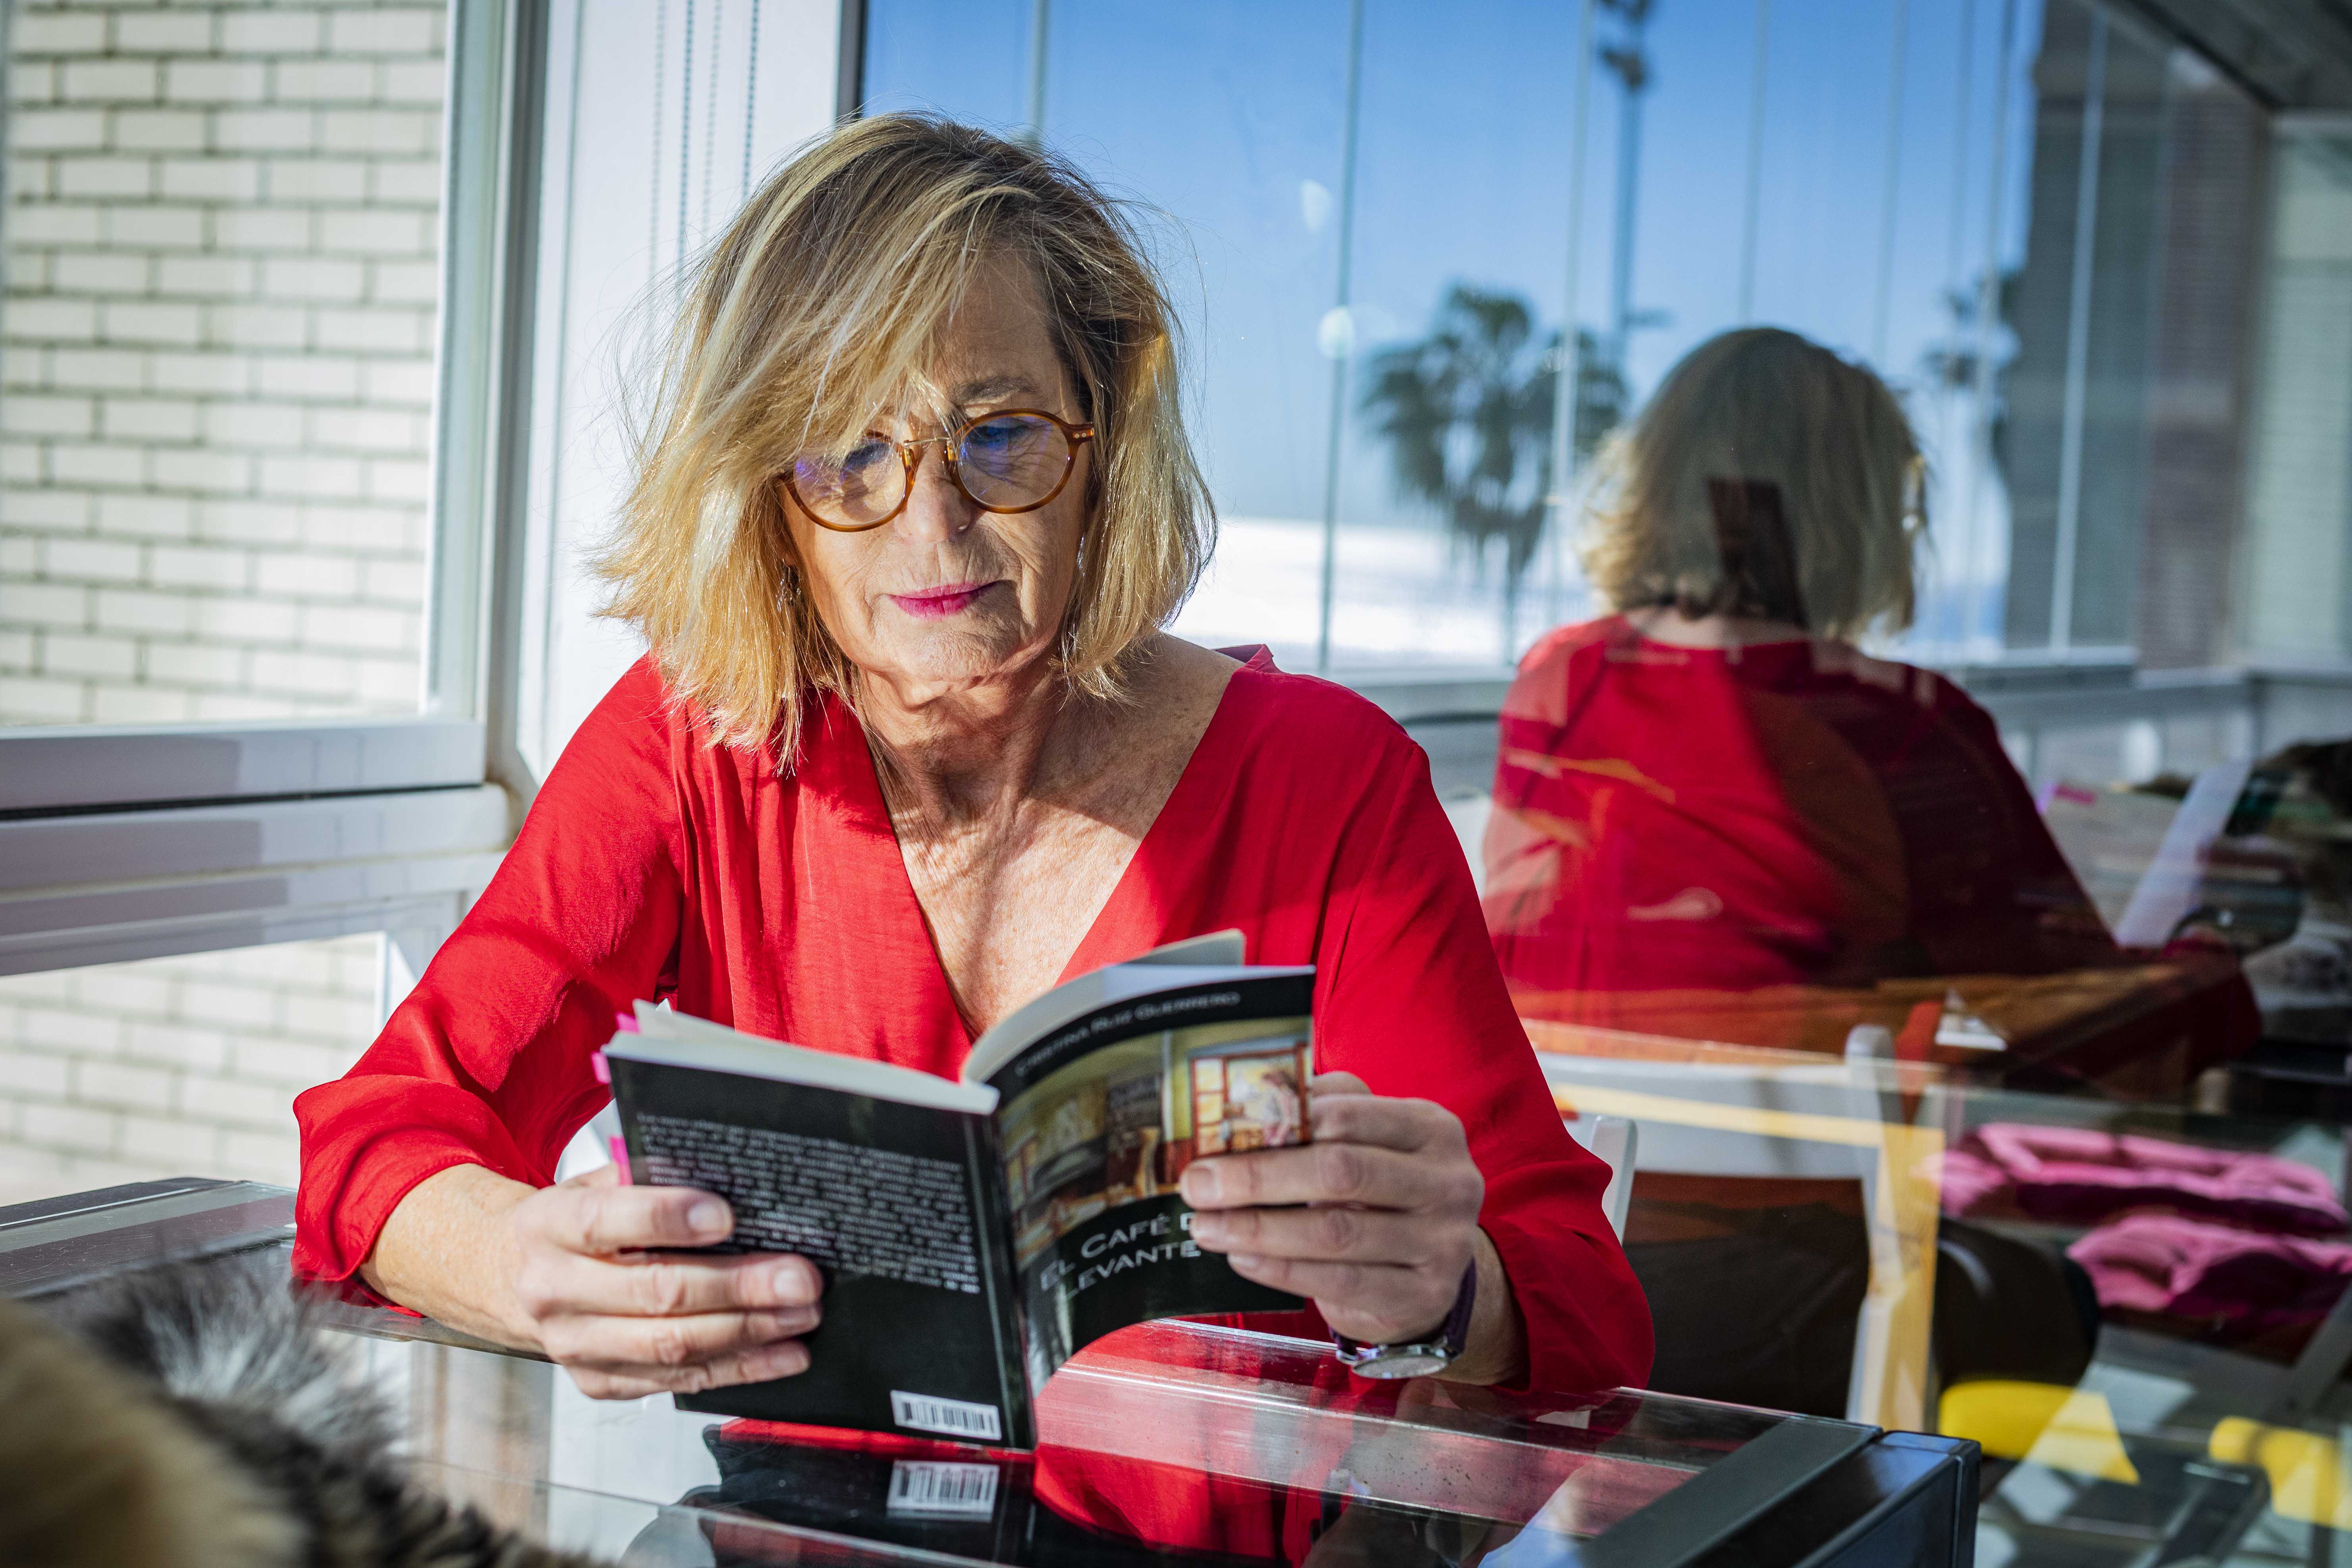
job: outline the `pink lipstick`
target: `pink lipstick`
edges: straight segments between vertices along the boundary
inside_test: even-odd
[[[971,605],[994,584],[983,581],[948,584],[907,595],[887,595],[902,611],[918,618],[942,618],[958,614]]]

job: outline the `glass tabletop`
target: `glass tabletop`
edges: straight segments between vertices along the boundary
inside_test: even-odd
[[[362,1383],[404,1415],[409,1460],[421,1479],[551,1542],[631,1564],[904,1562],[1624,1564],[1811,1561],[1809,1548],[1940,1485],[1948,1544],[1965,1515],[1966,1445],[1905,1443],[1871,1426],[1623,1390],[1589,1395],[1516,1394],[1422,1380],[1380,1384],[1349,1375],[1323,1345],[1188,1321],[1150,1323],[1097,1341],[1055,1375],[1039,1398],[1040,1447],[1023,1454],[890,1435],[828,1431],[683,1413],[667,1397],[592,1402],[555,1367],[384,1308],[320,1298],[317,1309]],[[0,1290],[43,1300],[74,1291],[163,1254],[209,1256],[207,1267],[285,1271],[290,1194],[248,1184],[184,1183],[0,1212]]]
[[[1573,1122],[1603,1114],[1638,1121],[1641,1159],[1626,1238],[1668,1346],[1688,1303],[1739,1287],[1758,1309],[1843,1267],[1821,1237],[1842,1223],[1851,1234],[1854,1305],[1842,1305],[1853,1357],[1845,1415],[1976,1439],[1986,1458],[1976,1549],[1984,1564],[2326,1563],[2352,1521],[2352,1403],[2341,1380],[2352,1355],[2352,1231],[2347,1227],[2347,1130],[2335,1123],[2084,1093],[2028,1092],[1937,1063],[1892,1060],[1864,1039],[1846,1058],[1587,1031],[1553,1034],[1542,1057],[1558,1101]],[[1799,1342],[1804,1330],[1782,1321],[1763,1332]]]
[[[789,1427],[678,1412],[666,1396],[617,1404],[589,1401],[555,1370],[529,1360],[399,1335],[399,1326],[366,1321],[350,1330],[367,1379],[409,1408],[412,1449],[443,1486],[562,1544],[646,1563],[898,1560],[909,1548],[961,1562],[1124,1562],[1206,1552],[1237,1561],[1577,1563],[1589,1546],[1743,1452],[1781,1488],[1795,1488],[1874,1436],[1838,1423],[1623,1393],[1586,1400],[1517,1398],[1425,1382],[1349,1387],[1317,1347],[1205,1325],[1162,1323],[1098,1342],[1055,1377],[1042,1403],[1040,1449],[1024,1455],[911,1438]],[[830,1542],[829,1555],[793,1556],[785,1542]]]

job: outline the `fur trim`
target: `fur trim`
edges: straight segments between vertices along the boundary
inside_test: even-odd
[[[111,1568],[133,1563],[164,1568],[288,1568],[300,1561],[300,1530],[273,1505],[273,1500],[177,1414],[148,1396],[132,1379],[104,1364],[26,1307],[0,1300],[0,1565],[16,1568]]]
[[[118,1448],[173,1484],[150,1486],[144,1511],[120,1507],[121,1474],[92,1477],[32,1460],[37,1495],[54,1495],[44,1541],[72,1542],[79,1555],[14,1551],[8,1521],[0,1521],[0,1568],[89,1568],[135,1562],[180,1568],[594,1568],[588,1559],[548,1550],[411,1483],[394,1458],[400,1427],[382,1400],[348,1375],[319,1326],[319,1312],[289,1290],[280,1253],[262,1252],[249,1258],[162,1267],[119,1279],[61,1304],[65,1324],[82,1342],[75,1344],[18,1307],[4,1321],[19,1360],[37,1376],[67,1380],[51,1397],[49,1425],[68,1441],[40,1444],[77,1455]],[[42,1424],[16,1422],[13,1412],[0,1452],[0,1499],[17,1479],[16,1444],[34,1448]],[[177,1554],[122,1542],[115,1513],[184,1548]],[[80,1547],[82,1534],[109,1545]]]
[[[178,1400],[220,1411],[268,1418],[320,1446],[380,1456],[396,1444],[398,1429],[381,1402],[356,1387],[319,1333],[319,1310],[292,1293],[281,1267],[251,1267],[241,1259],[162,1268],[124,1276],[94,1291],[71,1310],[68,1325],[116,1364],[148,1377]],[[273,1252],[262,1255],[270,1266],[281,1263]]]

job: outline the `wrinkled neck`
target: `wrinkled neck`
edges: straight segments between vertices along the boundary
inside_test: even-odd
[[[858,703],[887,801],[904,837],[909,826],[936,832],[1005,819],[1024,800],[1040,794],[1088,723],[1092,705],[1072,691],[1051,658],[1040,658],[1022,670],[971,686],[935,691],[911,691],[882,679],[867,679]]]

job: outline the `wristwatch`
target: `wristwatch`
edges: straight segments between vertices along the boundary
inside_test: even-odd
[[[1332,1331],[1337,1359],[1359,1375],[1375,1379],[1394,1380],[1435,1374],[1459,1357],[1465,1346],[1475,1300],[1476,1265],[1475,1258],[1466,1268],[1453,1307],[1442,1324],[1432,1334],[1412,1342],[1366,1344]]]

